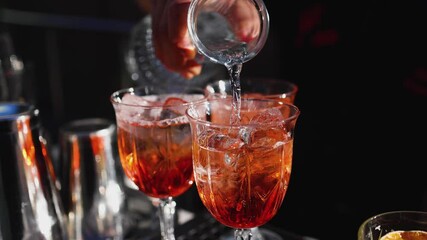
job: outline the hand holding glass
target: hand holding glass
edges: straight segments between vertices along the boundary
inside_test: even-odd
[[[269,28],[269,16],[266,8],[262,0],[192,0],[189,8],[187,21],[189,34],[198,51],[208,58],[212,61],[227,66],[232,66],[236,64],[241,64],[253,58],[263,47],[267,39]]]

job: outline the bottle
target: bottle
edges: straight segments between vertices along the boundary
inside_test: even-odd
[[[125,58],[127,69],[130,74],[130,78],[133,86],[138,86],[146,84],[161,84],[166,90],[170,89],[172,91],[184,91],[188,88],[204,88],[208,83],[225,78],[227,73],[225,67],[206,59],[202,63],[202,71],[200,75],[196,76],[192,79],[186,79],[177,73],[167,69],[156,56],[152,37],[151,20],[151,16],[147,15],[132,28],[128,47]]]

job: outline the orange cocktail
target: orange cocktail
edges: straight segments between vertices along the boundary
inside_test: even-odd
[[[214,115],[226,113],[232,104],[230,98],[219,98],[209,100],[209,104],[196,104],[187,111],[191,125],[193,137],[193,157],[195,180],[199,194],[204,204],[209,211],[217,220],[225,225],[239,229],[247,229],[263,225],[275,216],[283,201],[287,190],[290,178],[292,165],[293,139],[294,127],[300,111],[294,106],[279,100],[267,99],[242,99],[242,118],[238,124],[230,124],[222,119],[229,119],[229,114],[225,114],[222,118]]]
[[[150,196],[158,198],[175,197],[180,195],[186,191],[191,187],[193,180],[193,174],[191,148],[190,127],[187,121],[177,122],[164,127],[151,124],[137,123],[132,123],[122,120],[118,122],[118,143],[121,163],[125,173],[138,187],[141,191]]]
[[[127,177],[135,183],[141,192],[159,200],[159,211],[162,239],[174,239],[174,226],[175,203],[172,198],[179,196],[188,190],[193,185],[192,143],[190,126],[185,113],[186,108],[194,101],[198,101],[205,98],[201,91],[197,93],[164,93],[161,89],[143,87],[135,89],[131,88],[117,91],[111,95],[111,100],[116,114],[118,148],[122,167]]]

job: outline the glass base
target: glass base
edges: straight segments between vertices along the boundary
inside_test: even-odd
[[[274,231],[264,228],[255,228],[251,230],[253,235],[252,240],[284,240],[279,234],[274,232]],[[220,236],[219,240],[235,240],[234,237],[234,229],[231,229],[231,230]]]

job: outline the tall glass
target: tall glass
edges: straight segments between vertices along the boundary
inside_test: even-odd
[[[251,229],[265,224],[275,216],[282,203],[288,188],[292,166],[293,144],[295,125],[300,112],[296,106],[279,99],[242,99],[241,106],[241,118],[239,123],[230,124],[230,116],[233,110],[233,104],[231,96],[224,98],[213,98],[190,106],[186,113],[190,121],[193,140],[193,165],[196,185],[202,202],[215,219],[225,225],[235,229],[235,239],[244,240],[253,239]]]
[[[243,98],[269,98],[273,99],[276,98],[287,102],[293,104],[298,91],[298,86],[294,83],[283,79],[271,78],[246,78],[241,80],[241,93]],[[215,95],[221,97],[232,96],[232,91],[233,91],[230,80],[219,80],[214,82],[207,84],[205,88],[205,95],[208,96]],[[256,228],[251,229],[254,240],[283,240],[283,238],[277,233],[266,228]],[[221,236],[221,240],[230,240],[234,238],[234,234],[231,232],[227,232]]]
[[[165,240],[174,240],[175,201],[173,199],[187,191],[193,183],[193,176],[191,134],[189,123],[184,111],[192,102],[196,102],[205,98],[202,90],[197,90],[186,93],[171,93],[154,86],[140,86],[142,87],[124,89],[114,92],[111,96],[111,101],[115,111],[117,126],[118,149],[122,166],[126,176],[134,182],[141,191],[153,199],[153,204],[158,205],[161,234],[161,238]]]

